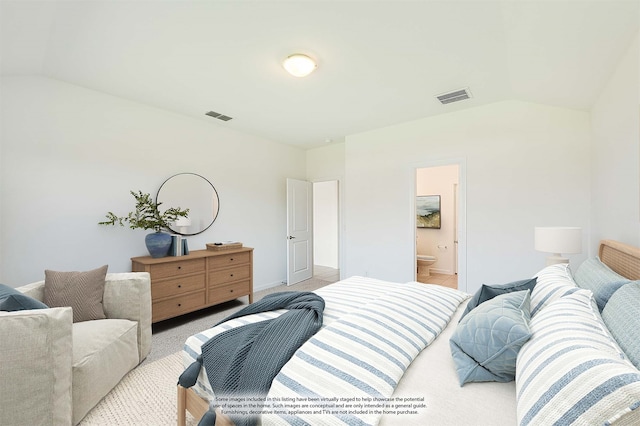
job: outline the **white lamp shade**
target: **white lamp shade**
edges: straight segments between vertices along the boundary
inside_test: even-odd
[[[582,249],[582,229],[578,227],[535,227],[535,250],[543,252],[558,254],[567,253],[565,254],[577,253],[581,253]]]
[[[304,77],[308,75],[316,69],[317,65],[313,59],[306,55],[302,54],[294,54],[287,57],[283,62],[283,66],[287,72],[296,77]]]
[[[175,220],[174,225],[177,227],[187,227],[191,226],[192,223],[190,218],[188,217],[179,217]]]

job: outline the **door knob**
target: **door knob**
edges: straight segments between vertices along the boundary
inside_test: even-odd
[[[288,236],[287,239],[292,240],[290,239],[294,239],[297,237],[292,236]]]

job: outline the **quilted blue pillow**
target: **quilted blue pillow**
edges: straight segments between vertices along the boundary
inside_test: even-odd
[[[537,281],[536,277],[532,278],[526,279],[498,285],[491,285],[483,284],[479,290],[474,295],[467,305],[465,310],[462,315],[460,320],[466,316],[470,311],[484,302],[490,300],[499,295],[514,292],[528,290],[532,291],[536,285]]]
[[[507,382],[514,380],[515,376],[517,355],[520,349],[532,335],[529,327],[530,315],[530,290],[525,290],[503,294],[481,304],[462,319],[450,340],[450,345],[459,380],[461,386],[468,382],[482,382],[486,381]]]
[[[13,288],[0,283],[0,311],[13,311],[37,309],[44,309],[49,307],[41,302],[28,296]]]
[[[578,286],[591,291],[601,313],[611,296],[622,286],[631,282],[630,280],[623,277],[612,270],[607,266],[601,262],[600,258],[596,257],[584,261],[578,268],[574,276],[574,278]]]

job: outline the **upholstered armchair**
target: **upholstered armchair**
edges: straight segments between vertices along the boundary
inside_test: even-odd
[[[135,367],[149,354],[151,345],[151,309],[150,278],[148,273],[112,273],[106,275],[103,299],[105,319],[73,322],[72,308],[66,307],[0,312],[0,425],[48,425],[57,426],[78,424],[82,419],[129,371]],[[40,301],[44,300],[44,280],[17,289],[22,293]]]

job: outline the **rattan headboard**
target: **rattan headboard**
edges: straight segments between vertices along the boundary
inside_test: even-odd
[[[601,240],[599,250],[599,256],[602,262],[619,274],[631,280],[640,280],[640,248],[635,247],[619,242],[611,240]]]

